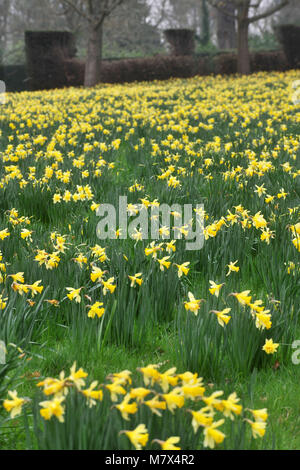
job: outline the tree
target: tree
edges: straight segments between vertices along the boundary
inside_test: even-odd
[[[199,41],[202,46],[206,46],[210,40],[210,12],[208,6],[207,0],[183,0],[152,1],[152,5],[157,6],[152,12],[152,17],[158,15],[157,9],[160,7],[160,21],[154,26],[162,25],[162,30],[175,29],[189,29],[195,31],[195,38]],[[151,5],[151,0],[148,1]]]
[[[124,0],[58,0],[67,8],[71,8],[81,17],[87,22],[88,45],[85,69],[84,86],[89,87],[93,86],[100,81],[102,51],[103,29],[103,24],[105,20]]]
[[[199,4],[199,0],[168,0],[165,4],[164,12],[163,25],[163,29],[192,29],[201,35],[200,26],[201,21],[203,6],[203,0]]]
[[[236,48],[237,43],[236,38],[236,31],[234,15],[235,13],[235,6],[233,1],[227,1],[223,12],[221,9],[217,10],[217,37],[218,45],[220,49],[232,49]]]
[[[223,0],[209,0],[209,3],[224,14],[237,21],[237,38],[238,60],[238,73],[245,74],[250,74],[250,55],[248,39],[249,33],[249,26],[253,23],[270,16],[277,12],[287,5],[288,5],[290,0],[282,0],[274,6],[268,8],[261,13],[250,15],[250,11],[258,8],[261,6],[262,0],[231,0],[235,7],[236,14],[227,11],[225,6],[227,2]]]
[[[25,3],[24,0],[0,0],[0,34],[4,39],[0,40],[2,42],[4,55],[4,63],[9,64],[23,63],[25,59],[24,48],[24,32],[28,30],[42,31],[57,30],[65,29],[65,19],[57,16],[57,0],[27,0]]]
[[[10,0],[3,0],[1,5],[0,6],[0,63],[2,62],[5,49],[7,40],[7,30],[9,11],[10,6],[9,1]]]
[[[201,0],[201,32],[200,41],[202,45],[202,46],[206,46],[209,43],[210,39],[210,27],[209,12],[207,2],[207,0]]]
[[[290,0],[290,1],[287,7],[278,14],[276,19],[276,23],[283,24],[294,24],[300,26],[300,4],[299,0]]]
[[[105,52],[108,57],[114,57],[123,56],[128,57],[134,55],[151,55],[161,49],[159,29],[150,23],[151,15],[151,7],[146,0],[127,0],[106,19],[104,28],[103,41]]]

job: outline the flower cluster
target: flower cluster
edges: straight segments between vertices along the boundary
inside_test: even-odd
[[[85,397],[87,407],[104,406],[104,401],[109,400],[112,405],[110,409],[117,409],[124,422],[130,422],[144,408],[148,409],[154,414],[163,420],[166,413],[173,414],[176,420],[180,420],[180,413],[188,413],[190,417],[189,422],[194,434],[198,434],[202,429],[203,437],[203,446],[213,449],[224,441],[226,434],[220,429],[227,419],[233,421],[238,418],[243,419],[250,424],[254,438],[264,436],[266,427],[267,409],[245,410],[250,413],[254,421],[243,417],[243,408],[235,391],[225,398],[223,391],[219,390],[209,393],[202,379],[198,374],[187,371],[183,373],[176,373],[176,366],[161,373],[161,364],[150,364],[138,369],[143,381],[142,385],[137,386],[133,383],[132,372],[128,370],[110,374],[107,378],[107,382],[102,384],[94,380],[88,386],[86,382],[88,375],[82,368],[77,369],[75,362],[67,377],[63,370],[57,378],[47,377],[36,385],[43,389],[43,394],[49,399],[39,402],[40,410],[40,415],[46,422],[55,417],[61,424],[65,422],[66,407],[73,405],[66,400],[72,391]],[[136,450],[144,449],[149,442],[150,433],[157,432],[156,428],[152,429],[150,420],[149,424],[140,422],[134,429],[120,429],[119,435],[125,434]],[[28,403],[30,399],[17,397],[17,391],[9,391],[10,399],[5,400],[3,405],[13,418],[21,414],[22,407]],[[177,445],[180,441],[180,436],[171,436],[164,440],[154,437],[152,443],[157,442],[163,450],[181,450]]]

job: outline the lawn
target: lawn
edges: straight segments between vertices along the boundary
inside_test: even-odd
[[[214,76],[125,85],[103,85],[90,89],[69,89],[8,94],[0,115],[0,449],[212,449],[300,449],[299,419],[300,343],[299,303],[300,295],[300,207],[299,202],[300,108],[295,97],[299,71],[280,73],[260,73],[245,77]],[[161,209],[169,208],[168,217]]]

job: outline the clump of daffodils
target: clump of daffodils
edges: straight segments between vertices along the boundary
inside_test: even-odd
[[[56,418],[62,425],[65,421],[66,406],[72,407],[72,401],[68,401],[68,395],[72,392],[82,395],[85,399],[86,407],[104,406],[104,401],[108,401],[110,410],[117,409],[123,423],[128,422],[128,427],[119,429],[119,435],[125,435],[135,449],[139,450],[155,443],[159,445],[163,450],[180,450],[180,436],[170,436],[166,439],[160,439],[157,435],[157,429],[151,427],[152,419],[148,422],[138,422],[140,413],[147,409],[162,420],[173,415],[174,419],[180,421],[183,414],[188,413],[190,417],[189,424],[194,435],[198,435],[204,446],[213,449],[224,442],[226,435],[224,425],[226,420],[244,419],[250,426],[254,438],[263,437],[266,430],[267,410],[244,409],[235,391],[226,397],[222,390],[208,391],[202,379],[198,374],[187,371],[183,373],[176,373],[176,366],[162,372],[162,364],[150,364],[137,369],[140,375],[139,383],[134,383],[133,374],[130,370],[126,370],[108,375],[105,383],[99,384],[97,380],[87,383],[88,373],[77,367],[75,362],[67,376],[63,370],[57,378],[47,377],[37,383],[37,387],[41,388],[46,399],[39,402],[40,408],[39,412],[45,423]],[[17,391],[8,391],[10,399],[4,400],[3,406],[12,418],[20,415],[23,407],[30,401],[26,398],[18,397]],[[246,413],[250,414],[247,418],[243,418]]]

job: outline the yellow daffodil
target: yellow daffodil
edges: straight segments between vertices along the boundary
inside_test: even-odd
[[[139,424],[134,430],[130,431],[121,431],[120,434],[124,433],[129,439],[134,446],[136,450],[141,450],[143,446],[144,447],[145,447],[148,441],[149,437],[148,431],[145,425],[143,424]]]
[[[201,303],[203,299],[195,299],[194,295],[190,292],[188,292],[189,301],[185,301],[184,303],[185,307],[186,310],[190,310],[191,311],[196,315],[198,314],[198,310],[200,309],[201,305]]]
[[[226,276],[229,276],[231,272],[238,272],[240,268],[237,265],[236,267],[236,263],[239,261],[237,259],[235,262],[231,262],[227,265],[228,267],[228,274],[227,272]]]
[[[267,408],[262,408],[264,409],[256,409],[258,410],[249,409],[249,410],[252,414],[255,420],[256,421],[260,421],[264,422],[267,420],[268,416]]]
[[[128,275],[128,276],[131,281],[130,287],[135,287],[135,284],[138,284],[140,287],[143,282],[143,279],[141,278],[142,274],[143,273],[137,273],[133,276]]]
[[[238,301],[242,306],[249,305],[251,300],[251,296],[247,295],[250,293],[250,290],[247,290],[240,293],[235,293],[229,294],[235,296]]]
[[[53,398],[53,400],[49,401],[44,401],[39,403],[42,408],[40,411],[41,416],[46,420],[50,420],[52,416],[55,416],[58,420],[59,422],[63,423],[64,421],[64,414],[65,410],[63,406],[61,404],[65,399],[65,397],[60,397],[58,398]]]
[[[22,407],[25,403],[25,399],[23,398],[19,398],[17,395],[17,391],[15,390],[13,391],[8,391],[8,393],[11,398],[11,400],[8,399],[4,400],[3,405],[6,411],[10,413],[11,418],[13,418],[20,415],[22,411]]]
[[[173,413],[176,408],[182,408],[184,405],[184,398],[182,390],[180,387],[176,387],[168,393],[162,394],[162,396],[166,402],[167,406],[168,409]]]
[[[227,315],[231,310],[231,308],[226,308],[221,311],[212,310],[211,313],[214,313],[217,317],[218,323],[223,327],[228,324],[228,323],[231,318],[232,317]]]
[[[103,295],[106,295],[107,292],[113,293],[115,291],[116,287],[117,286],[113,284],[114,280],[114,277],[110,277],[112,278],[107,279],[107,281],[102,280],[103,290]]]
[[[161,259],[157,259],[157,260],[160,265],[160,270],[163,271],[164,271],[164,267],[166,267],[168,269],[170,266],[171,262],[167,261],[170,257],[171,256],[166,256]]]
[[[81,393],[87,398],[88,406],[91,407],[95,405],[96,405],[96,400],[101,401],[103,400],[103,391],[101,390],[94,390],[98,384],[98,382],[97,381],[93,381],[90,386],[89,388],[81,390]]]
[[[262,350],[266,352],[268,354],[274,354],[276,352],[279,345],[279,343],[273,343],[273,340],[271,339],[267,340],[266,338],[265,343],[262,348]]]
[[[167,439],[164,441],[157,439],[155,439],[151,442],[156,442],[160,445],[162,450],[181,450],[181,448],[174,445],[175,444],[179,443],[180,439],[180,437],[176,436],[171,436],[171,437]]]
[[[246,419],[247,422],[251,425],[252,433],[252,434],[255,440],[258,437],[262,437],[264,436],[266,431],[266,427],[267,423],[263,421],[253,421]]]
[[[95,318],[96,314],[98,318],[101,318],[105,312],[105,308],[101,307],[103,306],[103,302],[96,301],[93,305],[89,306],[90,308],[88,312],[88,317],[91,318]]]
[[[231,393],[227,399],[228,400],[222,400],[222,404],[223,408],[222,412],[225,417],[229,417],[232,421],[234,419],[234,415],[240,415],[242,411],[242,406],[237,404],[237,403],[241,400],[237,397],[236,392]]]
[[[67,288],[65,289],[69,291],[69,295],[68,293],[67,296],[71,301],[74,300],[75,300],[76,303],[80,303],[81,301],[80,292],[82,289],[82,287],[81,287],[77,289],[69,287],[65,287]]]
[[[209,288],[209,292],[217,297],[219,297],[220,290],[224,283],[220,284],[216,284],[215,282],[210,280],[209,282],[210,282],[211,287]]]
[[[185,262],[180,265],[176,264],[175,265],[177,266],[178,270],[178,276],[180,279],[183,274],[186,275],[188,274],[190,268],[188,268],[190,262]]]
[[[224,433],[217,429],[216,428],[220,426],[224,423],[224,419],[220,420],[209,425],[204,428],[204,437],[205,435],[204,443],[204,447],[208,447],[212,449],[215,447],[215,444],[219,444],[223,442],[224,438],[226,437]]]
[[[119,410],[121,414],[123,419],[129,421],[129,414],[134,414],[138,411],[138,407],[136,402],[128,403],[131,399],[130,393],[124,397],[124,398],[122,402],[114,406]]]
[[[200,426],[204,427],[209,426],[213,423],[213,414],[214,414],[209,407],[203,407],[203,408],[197,411],[192,410],[188,410],[192,415],[193,417],[192,422],[192,426],[195,434],[196,434]]]

